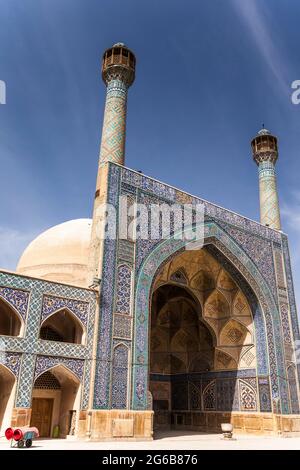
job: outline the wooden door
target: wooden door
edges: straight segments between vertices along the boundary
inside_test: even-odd
[[[41,437],[50,437],[51,429],[52,416],[53,404],[54,399],[42,398],[33,398],[32,404],[31,425],[37,427],[39,431]]]

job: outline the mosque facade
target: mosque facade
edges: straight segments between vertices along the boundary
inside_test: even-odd
[[[277,138],[263,128],[251,142],[253,158],[258,167],[260,203],[260,223],[254,221],[125,167],[126,106],[129,87],[134,83],[136,60],[134,54],[121,42],[104,52],[101,74],[107,89],[100,154],[92,219],[72,220],[51,228],[32,241],[21,256],[15,272],[0,269],[0,415],[1,435],[8,426],[34,425],[39,428],[41,436],[92,439],[152,439],[155,432],[165,429],[211,431],[220,431],[221,423],[232,422],[235,432],[290,435],[300,433],[298,343],[300,339],[287,236],[281,230],[275,166],[278,155]],[[175,207],[180,215],[179,226],[171,216],[168,236],[163,232],[161,208],[172,211]],[[202,216],[201,231],[195,230],[198,213]],[[114,222],[111,229],[108,215],[111,211]],[[154,238],[151,230],[156,223],[158,230]],[[189,215],[189,224],[184,219],[186,207]]]

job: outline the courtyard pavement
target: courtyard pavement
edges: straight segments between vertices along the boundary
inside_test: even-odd
[[[31,449],[48,450],[129,450],[231,450],[300,450],[300,437],[291,437],[287,438],[281,437],[254,436],[244,435],[234,435],[235,440],[227,441],[223,440],[221,435],[217,434],[203,434],[195,432],[179,432],[173,431],[156,435],[154,441],[141,441],[135,442],[129,441],[117,441],[91,442],[82,440],[66,439],[41,439],[35,440]],[[0,450],[10,449],[8,441],[4,438],[0,438]]]

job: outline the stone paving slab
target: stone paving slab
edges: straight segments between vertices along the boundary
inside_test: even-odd
[[[176,432],[171,433],[161,434],[155,439],[149,442],[116,441],[94,442],[71,439],[39,439],[34,441],[32,449],[47,450],[111,450],[212,450],[300,450],[300,437],[288,438],[263,436],[235,435],[235,440],[229,441],[222,440],[222,435],[216,434],[203,434],[188,432],[184,434],[180,434]],[[10,449],[8,441],[1,437],[0,442],[0,450]]]

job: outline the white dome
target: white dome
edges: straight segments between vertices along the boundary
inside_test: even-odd
[[[92,219],[77,219],[62,223],[51,228],[42,233],[30,243],[23,253],[19,261],[17,268],[17,272],[21,274],[64,283],[85,287],[87,287],[87,272],[88,256],[91,233]]]

